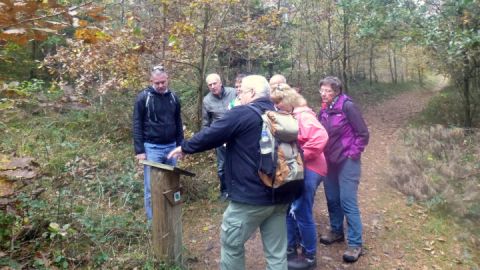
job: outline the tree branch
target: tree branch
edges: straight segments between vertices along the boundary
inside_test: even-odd
[[[38,17],[27,19],[5,26],[1,26],[1,29],[4,30],[8,29],[8,28],[12,27],[26,23],[44,19],[49,18],[55,17],[60,15],[65,14],[72,11],[83,7],[89,5],[93,3],[93,1],[89,2],[87,2],[78,6],[70,8],[69,8],[66,10],[49,15],[46,15]]]

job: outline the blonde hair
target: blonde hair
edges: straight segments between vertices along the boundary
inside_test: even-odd
[[[278,104],[281,102],[286,105],[292,106],[293,108],[307,105],[307,103],[304,97],[298,93],[295,89],[291,88],[288,84],[280,84],[278,85],[273,87],[270,96],[271,100],[276,104]]]

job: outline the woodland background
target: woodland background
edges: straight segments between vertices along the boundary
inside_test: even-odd
[[[269,77],[276,73],[284,74],[291,85],[300,87],[313,108],[319,105],[318,82],[323,76],[334,75],[342,79],[348,94],[364,107],[377,103],[401,92],[428,88],[442,77],[450,82],[404,132],[405,154],[391,157],[392,162],[416,169],[395,172],[389,177],[392,185],[404,193],[408,201],[426,205],[430,211],[457,220],[475,240],[480,236],[480,154],[477,129],[480,125],[480,3],[476,0],[338,0],[291,0],[265,1],[211,0],[25,1],[1,0],[0,5],[0,120],[0,264],[14,269],[29,268],[43,269],[74,268],[173,268],[155,260],[148,245],[149,231],[144,221],[142,170],[134,161],[131,134],[132,105],[136,94],[148,84],[149,71],[153,65],[163,64],[170,75],[170,86],[180,95],[187,137],[200,128],[201,99],[208,92],[204,80],[207,73],[218,72],[226,85],[233,85],[237,73],[256,73]],[[215,204],[218,191],[213,151],[185,159],[180,165],[198,174],[194,181],[184,181],[188,204]]]

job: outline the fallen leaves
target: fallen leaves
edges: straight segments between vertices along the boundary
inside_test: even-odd
[[[3,200],[0,200],[0,207],[13,203],[13,201],[8,198],[15,196],[18,187],[24,186],[28,184],[28,182],[38,176],[37,168],[38,164],[34,162],[33,158],[27,157],[20,158],[3,155],[0,154],[0,198]]]

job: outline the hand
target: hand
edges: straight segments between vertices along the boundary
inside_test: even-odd
[[[134,157],[139,161],[142,160],[144,160],[146,159],[146,154],[144,153],[140,154],[139,154]]]
[[[172,158],[181,159],[185,154],[182,150],[180,146],[177,147],[168,154],[167,158],[170,159]]]

